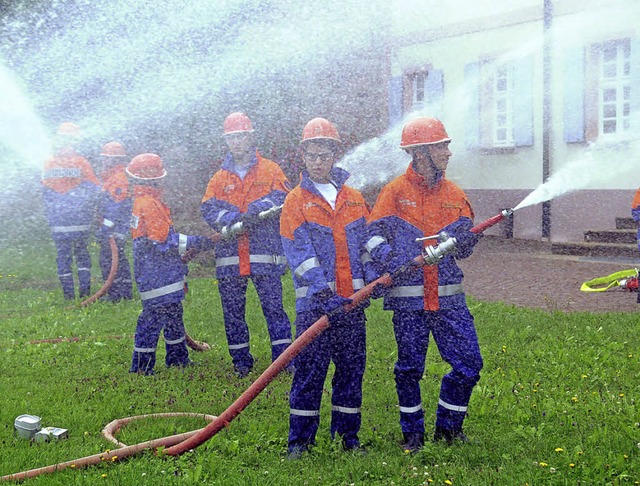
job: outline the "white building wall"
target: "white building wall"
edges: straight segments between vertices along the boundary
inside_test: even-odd
[[[410,23],[402,9],[396,11],[395,37],[397,44],[393,49],[391,75],[398,76],[409,69],[429,65],[444,72],[444,96],[441,104],[430,107],[421,114],[442,118],[453,141],[451,147],[453,154],[446,176],[459,183],[472,198],[478,219],[493,216],[498,209],[514,206],[541,184],[543,176],[543,1],[517,0],[496,6],[493,2],[438,2],[438,15],[417,15],[417,7]],[[564,56],[567,48],[615,38],[640,36],[640,0],[555,0],[552,35],[552,127],[550,169],[551,178],[571,162],[592,158],[603,171],[591,171],[593,176],[584,190],[572,190],[551,200],[551,241],[581,241],[585,230],[613,228],[615,216],[628,216],[633,193],[640,183],[640,148],[637,142],[618,144],[597,144],[598,150],[591,150],[588,143],[569,144],[564,142],[563,97]],[[484,57],[502,56],[506,59],[533,56],[534,145],[507,151],[484,151],[466,148],[464,141],[468,89],[465,85],[464,65]],[[515,212],[514,218],[514,237],[536,239],[541,237],[541,204]],[[635,178],[624,172],[615,161],[634,157],[638,162]]]

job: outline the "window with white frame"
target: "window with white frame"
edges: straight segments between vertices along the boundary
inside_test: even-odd
[[[566,143],[581,143],[610,138],[631,133],[631,115],[640,111],[640,40],[636,37],[625,37],[568,47],[564,51],[563,69],[564,139]]]
[[[419,109],[423,107],[425,102],[425,84],[427,77],[427,71],[420,71],[411,74],[412,98],[412,109]]]
[[[608,135],[619,134],[628,130],[630,125],[630,96],[631,92],[630,83],[630,45],[629,38],[604,42],[600,50],[599,91],[598,110],[599,114],[598,121],[599,132],[604,136]]]
[[[531,55],[522,58],[506,60],[495,58],[485,58],[464,65],[465,88],[462,93],[465,104],[465,142],[468,149],[494,150],[511,149],[533,145],[533,59]]]
[[[513,146],[513,70],[511,65],[493,65],[493,124],[493,146],[500,147]]]

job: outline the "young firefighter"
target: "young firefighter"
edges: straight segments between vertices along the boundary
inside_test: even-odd
[[[42,178],[43,198],[48,221],[57,252],[57,268],[65,299],[75,300],[75,290],[72,266],[74,255],[76,260],[80,298],[89,297],[91,284],[91,260],[88,247],[91,225],[95,212],[96,201],[100,188],[100,184],[89,162],[78,154],[74,147],[81,141],[81,133],[78,126],[69,122],[64,122],[59,127],[53,143],[54,155],[45,162]]]
[[[147,153],[134,157],[125,170],[133,187],[133,207],[131,221],[131,231],[133,239],[134,272],[138,291],[142,301],[142,311],[138,319],[135,337],[133,357],[130,372],[153,375],[156,358],[156,348],[160,332],[164,328],[167,366],[186,366],[190,364],[185,338],[182,302],[185,292],[185,277],[189,269],[180,257],[188,251],[192,252],[209,250],[214,246],[208,238],[201,236],[189,236],[177,233],[174,229],[169,209],[163,200],[160,181],[166,174],[161,158],[157,154]]]
[[[636,192],[632,204],[631,215],[636,222],[638,226],[637,240],[639,249],[640,249],[640,187]],[[638,302],[640,305],[640,293],[638,293]]]
[[[277,214],[270,218],[260,219],[260,213],[283,204],[284,199],[289,190],[289,183],[281,169],[276,163],[261,156],[254,145],[252,121],[243,113],[236,112],[229,115],[224,122],[224,137],[229,150],[219,171],[214,174],[210,180],[201,204],[202,216],[216,232],[239,222],[243,223],[245,231],[236,237],[216,244],[216,274],[223,312],[224,323],[229,350],[236,375],[243,378],[250,372],[254,364],[254,359],[250,352],[250,335],[245,317],[246,293],[250,277],[259,297],[271,340],[272,360],[276,359],[291,343],[291,324],[282,304],[282,277],[286,264],[279,235],[279,219]]]
[[[125,251],[129,230],[132,206],[132,200],[129,194],[129,183],[125,172],[126,166],[126,153],[124,147],[119,143],[114,141],[104,145],[100,154],[102,163],[102,173],[100,174],[102,182],[102,190],[99,204],[98,215],[102,222],[97,235],[100,246],[99,261],[103,278],[106,282],[111,269],[112,257],[109,239],[112,235],[115,240],[118,253],[118,270],[106,296],[102,299],[114,302],[124,299],[128,300],[132,299],[132,283],[130,266]]]
[[[471,393],[483,365],[473,319],[467,306],[462,286],[463,275],[454,259],[469,257],[478,238],[468,230],[472,227],[473,212],[468,199],[459,187],[445,178],[445,171],[451,154],[449,147],[450,139],[442,123],[435,118],[420,118],[405,124],[400,147],[413,157],[405,173],[383,187],[369,218],[367,249],[376,263],[392,274],[400,269],[400,274],[385,294],[384,308],[393,311],[393,322],[398,355],[394,371],[400,410],[400,423],[403,434],[405,450],[416,451],[424,445],[424,415],[419,382],[424,372],[428,341],[431,332],[442,358],[453,368],[442,380],[437,410],[434,440],[444,440],[449,444],[456,440],[466,440],[462,427]],[[441,230],[458,239],[458,249],[454,256],[446,256],[438,266],[410,268],[412,260],[421,253],[423,246],[416,238],[438,234]],[[427,240],[424,245],[433,245],[436,240]]]
[[[301,183],[286,198],[281,216],[281,234],[286,257],[292,273],[296,297],[296,335],[300,335],[324,314],[329,314],[330,327],[303,350],[295,359],[295,369],[290,396],[290,428],[288,444],[289,458],[297,459],[314,444],[320,418],[320,407],[324,384],[330,362],[334,361],[335,371],[332,382],[332,402],[331,435],[340,437],[346,451],[360,448],[358,433],[361,423],[362,383],[366,359],[365,322],[364,303],[346,314],[342,306],[351,302],[348,297],[364,286],[366,253],[364,249],[368,208],[361,194],[344,184],[349,175],[345,170],[334,166],[342,142],[335,126],[324,118],[315,118],[308,122],[302,133],[301,147],[306,169],[302,173]]]

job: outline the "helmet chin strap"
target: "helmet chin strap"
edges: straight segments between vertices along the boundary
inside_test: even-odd
[[[439,169],[438,169],[433,160],[428,149],[427,148],[426,155],[427,157],[433,173],[433,181],[434,183],[438,181],[438,180],[442,178],[443,173],[444,172]],[[412,163],[413,163],[415,170],[415,158]]]

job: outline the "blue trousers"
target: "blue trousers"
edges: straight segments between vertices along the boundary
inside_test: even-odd
[[[315,443],[315,439],[320,420],[320,408],[324,385],[330,361],[334,363],[335,369],[332,381],[332,396],[331,437],[337,435],[342,438],[345,448],[350,449],[359,446],[358,434],[361,424],[362,384],[366,361],[366,318],[363,310],[356,309],[336,320],[331,320],[331,326],[301,351],[294,360],[295,369],[290,396],[290,414],[289,449],[304,448]],[[296,335],[299,336],[323,315],[320,311],[299,313],[296,319]]]
[[[88,297],[91,292],[91,258],[88,249],[89,234],[75,237],[53,237],[57,252],[57,262],[58,276],[61,283],[65,299],[75,299],[74,279],[72,266],[74,257],[76,262],[80,297]]]
[[[443,309],[436,311],[395,311],[393,318],[394,329],[398,351],[398,357],[394,370],[396,386],[400,408],[400,424],[403,433],[424,433],[425,428],[420,387],[419,383],[424,373],[426,356],[430,333],[432,334],[441,356],[452,368],[442,379],[436,417],[436,427],[456,431],[461,430],[473,388],[478,381],[483,364],[472,316],[466,306],[453,309]]]
[[[164,328],[164,335],[166,350],[166,366],[186,366],[190,364],[185,338],[185,330],[183,322],[183,312],[182,301],[161,306],[149,307],[144,306],[138,320],[135,336],[133,357],[130,372],[152,375],[156,360],[156,349],[160,333]]]
[[[282,283],[280,275],[266,276],[259,276],[255,275],[250,277],[235,277],[223,278],[219,280],[219,289],[222,305],[225,329],[229,350],[234,366],[242,368],[253,368],[254,359],[250,352],[250,340],[249,329],[245,318],[246,306],[246,294],[249,278],[251,278],[258,295],[266,322],[271,341],[272,361],[276,359],[292,342],[291,325],[289,318],[284,309],[282,301]]]
[[[132,282],[130,265],[125,252],[126,244],[126,239],[120,238],[115,239],[117,247],[119,264],[114,281],[108,291],[107,295],[110,300],[116,301],[122,299],[132,300]],[[100,243],[99,261],[103,278],[106,282],[111,269],[112,257],[109,239],[101,238]]]

